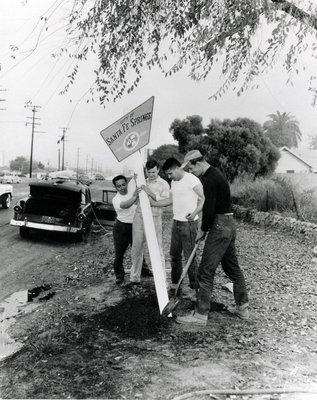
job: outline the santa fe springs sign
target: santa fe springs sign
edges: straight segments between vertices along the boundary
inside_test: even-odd
[[[123,160],[149,143],[153,110],[154,96],[149,99],[111,125],[100,132],[102,137],[119,162]]]

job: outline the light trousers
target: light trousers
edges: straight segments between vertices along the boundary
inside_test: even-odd
[[[135,282],[140,282],[141,278],[142,265],[143,261],[143,256],[149,266],[151,264],[149,254],[147,247],[142,214],[141,212],[136,212],[134,217],[132,229],[132,236],[133,238],[131,251],[132,265],[130,272],[130,281]],[[157,216],[153,215],[154,224],[159,247],[162,265],[165,274],[165,257],[163,248],[162,233],[162,218],[161,214]]]

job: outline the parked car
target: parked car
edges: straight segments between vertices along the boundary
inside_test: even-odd
[[[92,182],[92,178],[91,180],[87,175],[82,174],[78,176],[78,180],[82,183],[88,186],[92,184],[93,180]]]
[[[0,187],[0,202],[2,206],[2,208],[6,209],[10,207],[11,202],[13,193],[13,189],[12,185],[5,184],[1,184]]]
[[[96,174],[95,176],[95,180],[105,180],[104,176],[100,174]]]
[[[21,182],[21,178],[17,175],[13,173],[6,173],[4,176],[0,177],[0,183],[6,183],[10,184],[15,183],[19,183]]]
[[[97,222],[98,223],[104,226],[113,226],[116,218],[116,212],[114,209],[112,202],[113,197],[118,193],[115,189],[106,189],[102,191],[102,202],[95,202],[94,205],[94,209],[95,215]]]
[[[53,180],[49,181],[41,181],[30,183],[30,195],[18,201],[14,208],[14,216],[11,221],[11,225],[19,227],[21,237],[25,238],[29,236],[30,231],[54,231],[67,233],[77,241],[81,241],[90,230],[93,218],[93,211],[90,191],[88,187],[77,181]]]

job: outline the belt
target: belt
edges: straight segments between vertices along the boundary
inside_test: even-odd
[[[226,213],[222,214],[216,214],[216,217],[221,217],[219,218],[224,217],[233,217],[233,213]]]
[[[172,220],[177,224],[186,224],[196,222],[199,220],[190,221],[186,221]]]

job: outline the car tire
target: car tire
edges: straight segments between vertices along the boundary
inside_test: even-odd
[[[10,194],[6,194],[2,199],[2,201],[1,199],[2,206],[4,209],[8,209],[10,206],[11,202],[11,198]]]
[[[29,228],[22,226],[21,226],[19,230],[20,236],[21,238],[25,239],[29,238],[30,232]]]

